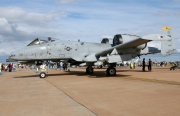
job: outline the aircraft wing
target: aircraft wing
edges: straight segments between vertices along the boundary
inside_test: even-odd
[[[82,59],[86,62],[92,62],[97,61],[97,59],[101,56],[103,56],[111,53],[114,49],[118,50],[127,48],[131,48],[136,47],[145,43],[155,40],[164,41],[171,40],[171,38],[169,36],[160,34],[150,34],[152,35],[147,35],[142,37],[138,37],[137,39],[132,40],[125,43],[114,46],[110,48],[108,48],[102,51],[95,53],[93,53],[89,55],[86,58]]]
[[[143,44],[148,42],[153,40],[148,40],[140,38],[138,38],[136,39],[123,44],[117,45],[108,49],[101,51],[95,54],[97,57],[104,55],[108,55],[106,54],[111,53],[114,49],[121,50],[119,49],[131,48],[136,47]]]

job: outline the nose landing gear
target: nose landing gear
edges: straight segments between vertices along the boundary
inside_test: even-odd
[[[45,72],[41,72],[39,75],[40,78],[46,78],[47,74]]]

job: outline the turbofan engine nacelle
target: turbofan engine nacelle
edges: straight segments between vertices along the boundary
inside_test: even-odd
[[[112,42],[113,46],[115,46],[123,43],[123,39],[121,34],[116,34],[113,39],[113,44]]]
[[[113,43],[112,41],[113,46],[114,46],[128,42],[133,40],[139,38],[139,36],[127,34],[116,34],[113,39]]]
[[[142,50],[146,48],[147,44],[147,43],[140,45],[136,48],[139,49],[141,49]]]

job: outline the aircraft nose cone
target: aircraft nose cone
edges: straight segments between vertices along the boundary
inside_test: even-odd
[[[16,56],[18,55],[14,52],[11,52],[8,58],[7,60],[6,58],[6,62],[12,62],[16,61]]]
[[[17,59],[19,55],[19,51],[21,50],[16,50],[18,51],[14,51],[10,53],[9,58],[10,59],[17,60]]]

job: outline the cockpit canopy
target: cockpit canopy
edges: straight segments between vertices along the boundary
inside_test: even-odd
[[[55,41],[56,40],[52,40],[51,37],[48,37],[48,40],[42,40],[38,38],[37,38],[34,40],[29,44],[26,46],[30,46],[42,44]]]

